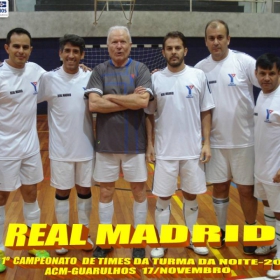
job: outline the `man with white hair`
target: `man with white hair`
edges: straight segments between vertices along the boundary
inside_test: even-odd
[[[135,200],[133,208],[134,218],[134,226],[146,223],[147,209],[147,204],[145,182],[147,179],[147,172],[145,160],[146,141],[145,122],[145,114],[143,108],[147,107],[149,101],[152,94],[151,76],[147,67],[142,63],[133,60],[129,57],[132,43],[129,31],[125,26],[115,26],[110,28],[108,32],[107,43],[110,59],[94,68],[87,87],[86,94],[89,99],[89,105],[90,111],[97,113],[96,134],[96,166],[94,172],[94,179],[100,183],[99,219],[101,224],[111,224],[114,210],[113,199],[115,184],[119,177],[121,163],[124,175],[124,179],[130,183],[131,189]],[[98,246],[94,251],[93,256],[99,258],[105,257],[112,249],[103,249]],[[145,248],[133,248],[132,258],[145,258]],[[143,87],[142,91],[136,93],[136,87]]]

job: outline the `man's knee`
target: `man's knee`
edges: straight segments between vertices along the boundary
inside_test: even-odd
[[[62,190],[60,189],[56,189],[56,194],[61,197],[66,197],[70,195],[71,189]]]
[[[2,206],[6,205],[10,192],[0,191],[0,206]]]
[[[91,193],[91,188],[89,187],[83,187],[76,185],[77,194],[78,193],[82,195],[87,195]]]
[[[32,203],[36,201],[37,197],[37,184],[33,184],[35,185],[22,185],[20,188],[21,193],[24,201],[28,203]]]
[[[213,195],[216,196],[217,196],[217,194],[224,196],[222,197],[227,197],[229,192],[230,186],[230,181],[222,183],[214,183],[213,186]]]
[[[245,198],[250,198],[254,197],[254,186],[252,185],[237,185],[238,191],[240,196],[244,197]]]
[[[131,188],[135,201],[139,202],[143,202],[146,198],[146,195],[145,182],[131,182],[130,184]]]

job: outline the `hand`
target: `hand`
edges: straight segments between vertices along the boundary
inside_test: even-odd
[[[211,152],[210,145],[206,144],[204,144],[201,151],[200,160],[202,163],[206,163],[210,161],[211,156]]]
[[[134,93],[138,94],[142,94],[146,92],[147,91],[146,88],[145,88],[141,86],[137,87],[134,91]]]
[[[161,70],[162,69],[154,69],[151,73],[151,75]]]
[[[92,69],[83,64],[79,64],[79,66],[84,72],[91,71],[92,71]]]
[[[273,178],[273,182],[276,183],[280,183],[280,169],[279,169],[276,174]]]
[[[152,144],[148,144],[146,150],[146,160],[150,163],[155,163],[155,153],[154,148]]]

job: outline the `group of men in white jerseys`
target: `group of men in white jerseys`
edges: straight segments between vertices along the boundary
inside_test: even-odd
[[[147,155],[150,161],[156,160],[153,189],[153,193],[158,196],[155,213],[156,225],[160,235],[161,225],[169,223],[171,208],[171,197],[177,186],[177,176],[180,175],[184,204],[183,212],[185,221],[192,235],[192,228],[198,218],[198,206],[196,195],[206,192],[206,181],[213,182],[213,204],[221,231],[221,247],[224,243],[230,185],[232,180],[236,183],[246,224],[252,225],[256,224],[257,197],[263,200],[266,223],[276,228],[275,245],[262,247],[243,246],[244,253],[263,255],[277,251],[275,258],[280,259],[280,214],[279,204],[280,194],[279,145],[277,141],[280,125],[279,89],[280,65],[279,58],[270,54],[263,55],[256,61],[246,54],[233,51],[228,48],[230,41],[228,25],[224,21],[216,20],[207,23],[205,30],[205,41],[211,55],[200,62],[193,68],[185,65],[184,58],[187,53],[186,40],[182,32],[170,32],[164,37],[163,52],[168,67],[152,75],[152,93],[146,86],[139,84],[132,98],[113,99],[110,94],[99,103],[99,108],[108,103],[102,110],[124,111],[128,107],[139,111],[146,106],[147,120],[147,131],[149,139],[155,124],[155,154],[151,141],[148,142]],[[36,132],[36,103],[44,100],[48,101],[48,117],[50,133],[51,185],[56,188],[55,201],[55,210],[58,223],[69,224],[69,195],[72,187],[76,185],[79,222],[88,227],[91,208],[91,188],[94,162],[92,119],[87,106],[97,95],[89,95],[90,101],[84,98],[84,90],[92,73],[79,70],[79,64],[84,55],[85,45],[83,39],[75,35],[66,35],[60,39],[60,55],[64,66],[48,73],[36,64],[27,62],[31,52],[31,36],[25,29],[17,28],[9,32],[5,48],[9,56],[0,67],[0,101],[1,107],[0,164],[0,257],[4,255],[3,235],[5,218],[5,207],[10,191],[20,188],[24,202],[23,211],[27,226],[40,222],[40,209],[38,205],[36,184],[42,181],[43,177],[38,138]],[[125,28],[119,28],[109,42],[117,51],[112,53],[119,64],[112,64],[118,67],[128,67],[131,42],[129,31]],[[194,246],[191,241],[189,248],[201,255],[209,254],[208,248]],[[253,85],[263,88],[254,110]],[[151,257],[163,257],[166,248],[154,248],[151,252]],[[49,256],[46,251],[33,250],[29,252],[42,257]],[[267,274],[271,277],[278,277],[280,272],[272,268]],[[66,253],[67,249],[63,248],[56,250],[58,254]],[[256,122],[254,154],[254,114]],[[5,270],[6,266],[0,262],[0,272]],[[254,187],[254,164],[256,182]],[[90,93],[101,91],[91,89]],[[89,237],[87,242],[94,245]],[[100,252],[106,256],[110,252]],[[40,91],[37,87],[40,78]],[[204,144],[200,145],[203,137]]]

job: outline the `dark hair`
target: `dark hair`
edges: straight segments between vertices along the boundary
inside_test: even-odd
[[[15,28],[11,30],[10,30],[7,35],[6,39],[6,43],[8,46],[11,42],[11,36],[16,33],[17,34],[25,34],[29,37],[30,41],[30,45],[31,45],[32,39],[30,33],[26,30],[22,28]]]
[[[64,36],[59,39],[60,49],[62,52],[64,48],[64,46],[68,43],[69,43],[74,46],[76,46],[80,48],[80,53],[83,53],[85,49],[85,43],[84,39],[76,35],[72,34],[65,34]]]
[[[186,48],[186,38],[183,33],[182,33],[178,31],[173,31],[168,33],[167,33],[163,40],[163,50],[165,47],[165,41],[166,43],[167,39],[172,38],[177,38],[181,39],[181,40],[183,43],[184,48]]]
[[[275,64],[278,71],[280,70],[280,58],[274,54],[269,53],[265,53],[259,57],[258,58],[256,62],[256,70],[259,67],[263,69],[267,69],[271,70],[274,66],[274,64]]]
[[[206,39],[206,34],[207,28],[211,25],[212,28],[217,28],[217,25],[220,24],[224,25],[224,26],[226,30],[226,34],[228,38],[229,34],[229,29],[227,23],[222,20],[216,19],[214,20],[212,20],[208,22],[205,28],[205,37]]]

